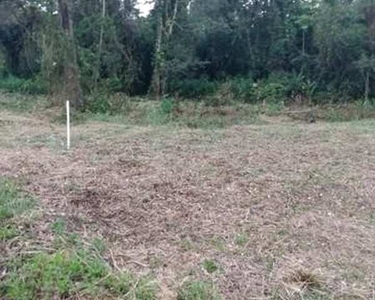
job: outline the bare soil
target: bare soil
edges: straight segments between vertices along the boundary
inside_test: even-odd
[[[138,273],[153,273],[160,283],[160,299],[175,299],[178,288],[187,278],[210,279],[216,283],[225,299],[298,299],[309,288],[308,277],[317,278],[321,297],[303,299],[375,299],[375,121],[336,123],[299,124],[284,122],[271,122],[267,125],[236,126],[215,130],[183,129],[169,126],[139,127],[97,122],[90,122],[73,127],[73,149],[68,152],[64,150],[64,126],[51,123],[48,118],[38,115],[21,115],[0,111],[0,174],[23,180],[26,189],[40,199],[40,205],[47,215],[59,215],[68,221],[70,230],[103,237],[108,242],[111,264],[118,269],[129,269]],[[212,260],[220,268],[210,275],[201,264],[206,260]]]

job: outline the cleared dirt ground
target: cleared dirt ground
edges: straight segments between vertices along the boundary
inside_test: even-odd
[[[110,247],[109,259],[114,268],[129,269],[139,274],[153,273],[160,285],[160,299],[175,299],[178,287],[189,278],[213,280],[225,299],[297,299],[302,295],[307,299],[375,299],[375,122],[301,124],[284,122],[261,125],[237,126],[215,130],[182,129],[170,126],[150,127],[138,127],[108,123],[90,122],[73,127],[73,149],[69,152],[64,151],[64,126],[51,123],[48,118],[36,115],[22,115],[0,111],[0,175],[21,178],[26,189],[38,198],[45,215],[45,222],[34,228],[41,238],[51,215],[67,219],[70,230],[79,232],[86,236],[96,235],[104,238]],[[211,274],[203,267],[206,260],[219,268]],[[308,288],[315,289],[314,293],[309,293]]]

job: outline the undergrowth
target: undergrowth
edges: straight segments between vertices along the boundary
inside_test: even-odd
[[[338,122],[343,122],[375,118],[375,107],[369,103],[365,105],[360,101],[345,105],[303,106],[289,106],[282,102],[272,102],[250,104],[239,101],[231,101],[230,104],[217,105],[207,98],[199,102],[170,98],[166,98],[159,102],[140,98],[130,98],[122,93],[111,96],[102,95],[88,98],[88,106],[84,112],[73,110],[71,119],[74,125],[80,124],[90,121],[95,121],[142,126],[152,126],[169,125],[197,129],[209,129],[222,128],[234,125],[263,124],[262,116],[269,116],[273,117],[282,116],[291,117],[292,121],[296,117],[295,121],[311,123],[310,115],[314,115],[313,121]],[[46,96],[27,96],[19,94],[0,93],[0,108],[18,113],[41,112],[52,105]],[[49,113],[53,121],[59,123],[66,123],[65,105],[60,105],[60,109],[50,109]]]
[[[40,78],[26,79],[10,76],[9,77],[1,78],[0,81],[0,90],[2,90],[13,93],[20,93],[32,95],[44,94],[48,93],[48,88],[47,83]]]

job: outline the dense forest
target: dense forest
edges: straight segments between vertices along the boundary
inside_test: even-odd
[[[135,0],[0,0],[0,87],[11,91],[15,90],[30,93],[47,93],[57,98],[72,99],[77,106],[84,107],[89,95],[120,93],[131,95],[148,95],[156,99],[167,97],[182,99],[202,99],[206,97],[229,97],[245,102],[270,101],[294,101],[305,104],[359,100],[370,103],[375,94],[375,2],[371,0],[154,0],[154,7],[148,16],[140,16]]]

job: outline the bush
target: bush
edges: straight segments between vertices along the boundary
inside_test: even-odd
[[[98,114],[107,114],[111,115],[126,114],[131,110],[131,101],[129,97],[123,93],[119,93],[111,94],[106,91],[101,91],[99,92],[93,93],[87,97],[85,104],[85,110],[91,113]]]
[[[169,89],[171,93],[176,93],[182,97],[194,99],[201,99],[202,97],[211,96],[215,94],[218,90],[220,85],[219,82],[209,80],[205,78],[199,79],[191,79],[172,82]]]
[[[106,90],[110,92],[120,92],[122,91],[124,87],[123,88],[123,83],[121,79],[117,77],[112,77],[110,78],[106,78],[108,79],[104,80],[104,84],[103,85]]]
[[[221,81],[210,81],[206,78],[177,81],[173,82],[170,86],[170,92],[174,92],[183,97],[199,99],[204,99],[206,104],[213,106],[222,105],[230,103],[234,100],[238,100],[248,103],[253,103],[258,101],[275,102],[284,102],[288,99],[309,100],[310,103],[312,97],[315,93],[317,87],[316,83],[307,79],[303,76],[299,74],[289,73],[272,73],[268,78],[258,81],[256,84],[251,77],[236,77],[223,82]]]
[[[231,86],[231,90],[236,101],[237,99],[248,103],[250,103],[256,100],[255,94],[254,91],[254,82],[252,78],[235,78],[230,81]]]
[[[85,110],[95,114],[99,113],[103,114],[106,113],[110,113],[110,108],[111,108],[109,100],[109,95],[108,95],[104,93],[95,93],[87,97],[85,104]]]
[[[279,83],[275,83],[261,82],[262,83],[256,85],[255,87],[255,91],[256,99],[259,101],[263,101],[271,103],[282,102],[286,100],[287,96],[287,90],[285,86],[283,84]]]
[[[306,101],[311,102],[314,95],[317,89],[317,84],[310,80],[299,74],[289,73],[273,73],[266,79],[258,82],[255,86],[255,96],[258,101],[264,101],[272,103],[280,102],[282,103],[288,100],[293,100],[301,102]]]
[[[35,95],[40,94],[45,94],[48,92],[48,88],[47,83],[40,78],[39,77],[31,79],[24,79],[11,76],[5,78],[0,80],[0,89],[13,93],[19,93]]]

